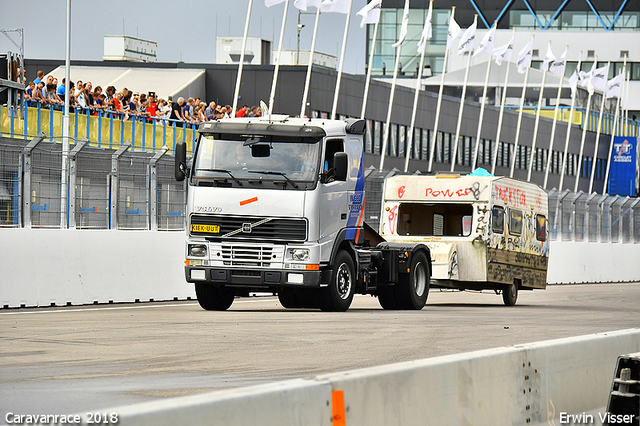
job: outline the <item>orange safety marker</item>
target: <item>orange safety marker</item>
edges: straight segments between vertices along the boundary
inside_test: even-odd
[[[332,391],[332,426],[346,426],[345,408],[344,401],[344,390]]]
[[[239,202],[240,206],[244,206],[244,205],[258,201],[258,197],[252,197],[254,198],[247,199]]]

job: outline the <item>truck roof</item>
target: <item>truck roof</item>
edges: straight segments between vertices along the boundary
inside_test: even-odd
[[[272,115],[270,120],[266,117],[231,118],[203,123],[199,126],[199,132],[203,134],[225,133],[232,134],[263,135],[276,135],[296,137],[321,138],[327,136],[345,136],[349,134],[364,134],[365,128],[365,120],[356,119],[336,120],[323,119],[295,118],[282,115]]]

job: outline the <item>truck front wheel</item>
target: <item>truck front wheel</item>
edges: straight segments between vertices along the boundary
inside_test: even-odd
[[[196,283],[195,287],[197,299],[199,304],[203,309],[208,310],[223,311],[228,309],[233,303],[235,295],[235,289],[222,286],[217,286],[205,283]]]
[[[430,276],[429,265],[424,252],[420,251],[413,255],[409,273],[399,275],[399,281],[396,285],[396,298],[402,309],[413,310],[421,310],[425,305],[428,297]]]
[[[321,310],[326,311],[343,312],[348,310],[352,302],[355,290],[355,281],[354,266],[352,258],[346,251],[343,250],[337,253],[333,267],[331,280],[329,286],[321,289],[320,296],[320,306]]]

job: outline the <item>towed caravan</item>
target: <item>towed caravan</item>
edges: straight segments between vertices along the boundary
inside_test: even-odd
[[[548,263],[547,221],[548,217],[548,195],[539,185],[504,177],[442,174],[433,176],[395,176],[387,179],[384,184],[380,235],[389,242],[423,243],[430,248],[432,264],[431,286],[464,290],[480,290],[489,289],[502,294],[505,305],[515,305],[519,290],[545,289]]]

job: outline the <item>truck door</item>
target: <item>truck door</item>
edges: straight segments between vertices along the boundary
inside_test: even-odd
[[[323,159],[324,177],[321,181],[321,203],[319,211],[320,235],[320,240],[332,240],[336,233],[341,229],[345,227],[348,216],[348,192],[350,181],[349,177],[346,181],[335,181],[332,177],[333,160],[335,152],[345,152],[344,139],[327,139],[325,146],[325,153]],[[349,164],[351,164],[351,158],[349,158]]]

